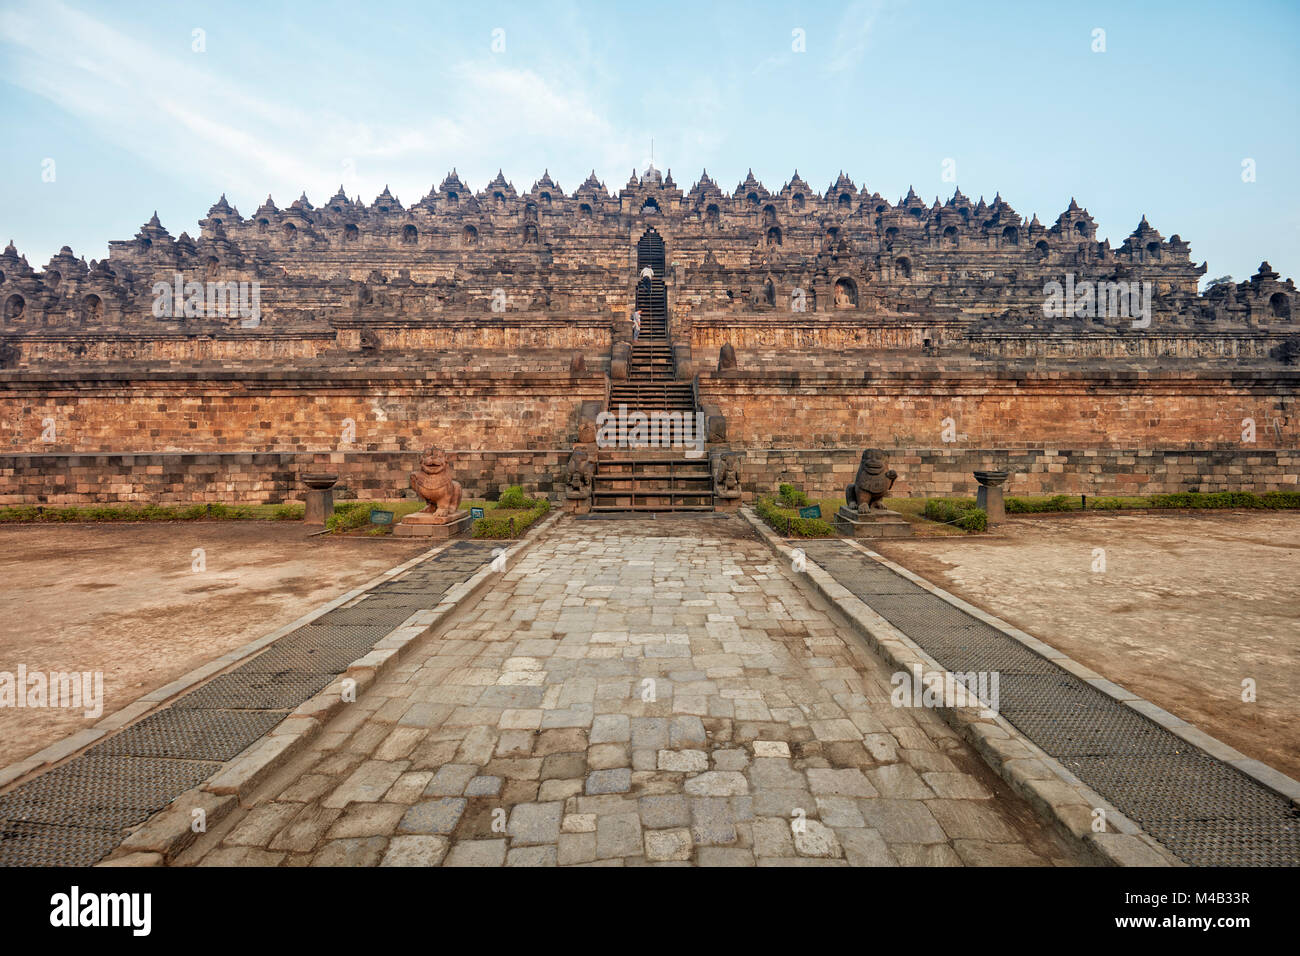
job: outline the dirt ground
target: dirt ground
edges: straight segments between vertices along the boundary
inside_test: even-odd
[[[34,671],[103,671],[104,717],[200,665],[269,632],[430,547],[410,539],[310,537],[302,524],[258,521],[129,524],[0,525],[0,670],[16,674],[19,663]],[[65,708],[0,709],[0,766],[6,766],[97,721]],[[192,570],[198,548],[203,549],[204,571]]]
[[[1086,665],[1245,753],[1300,779],[1300,515],[1284,513],[1199,513],[1176,515],[1089,515],[1013,519],[989,536],[885,542],[874,549],[951,592],[1038,637]],[[1243,703],[1243,680],[1254,679],[1258,700]]]

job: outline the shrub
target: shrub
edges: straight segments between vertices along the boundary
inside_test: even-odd
[[[757,514],[771,527],[780,534],[786,537],[796,537],[815,538],[836,536],[835,526],[824,519],[808,519],[786,515],[779,508],[775,500],[770,497],[762,497],[754,505]]]
[[[520,515],[487,515],[474,522],[473,537],[515,537],[523,534],[530,525],[552,508],[548,498],[524,498],[532,507]]]
[[[1098,497],[1096,498],[1089,498],[1087,502],[1087,509],[1100,511],[1121,509],[1132,506],[1126,505],[1123,499],[1116,497]]]
[[[779,496],[781,501],[788,507],[795,508],[806,506],[809,502],[807,495],[792,485],[787,483],[783,483],[779,485]]]
[[[332,532],[344,532],[354,530],[363,526],[369,522],[369,512],[372,506],[372,502],[363,502],[354,501],[335,503],[334,512],[327,520],[326,529]]]
[[[1061,512],[1075,510],[1080,501],[1078,496],[1057,495],[1044,499],[1038,499],[1014,497],[1005,498],[1005,510],[1009,513],[1038,513]]]
[[[987,530],[987,512],[975,506],[974,500],[965,499],[933,498],[927,500],[922,515],[929,520],[952,525],[968,532],[981,532]]]
[[[528,507],[527,500],[523,491],[522,486],[511,486],[501,493],[497,504],[499,508],[516,509],[523,509]]]

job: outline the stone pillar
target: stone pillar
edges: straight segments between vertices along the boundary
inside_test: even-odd
[[[977,494],[977,506],[986,512],[988,524],[991,525],[1004,522],[1006,517],[1002,484],[1010,477],[1007,471],[975,471],[974,476],[980,484]]]
[[[302,480],[309,488],[304,497],[305,505],[304,523],[308,524],[324,526],[333,512],[333,487],[339,478],[337,474],[314,473],[301,475]]]

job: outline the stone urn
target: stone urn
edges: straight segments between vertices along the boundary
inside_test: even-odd
[[[298,477],[309,488],[304,497],[305,508],[304,523],[311,525],[324,525],[333,511],[333,488],[339,477],[336,473],[303,473]]]
[[[1005,521],[1004,495],[1002,486],[1010,476],[1009,472],[1001,470],[978,470],[973,473],[980,486],[977,492],[977,506],[985,511],[989,525]]]

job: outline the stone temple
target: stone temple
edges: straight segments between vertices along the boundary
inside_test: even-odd
[[[491,496],[509,484],[562,498],[569,456],[605,411],[700,413],[711,452],[735,452],[745,499],[791,480],[813,495],[837,495],[853,479],[863,447],[884,448],[901,475],[892,494],[973,493],[975,469],[1010,470],[1013,494],[1266,490],[1298,483],[1296,287],[1263,263],[1250,280],[1196,292],[1207,265],[1192,262],[1190,242],[1141,220],[1119,247],[1098,239],[1096,222],[1074,199],[1055,219],[1024,218],[1004,198],[888,199],[844,176],[818,191],[796,174],[776,192],[749,176],[727,192],[705,173],[686,192],[653,166],[612,193],[594,174],[568,193],[547,174],[521,192],[500,174],[476,192],[454,172],[408,207],[386,189],[368,205],[340,192],[318,207],[304,195],[282,209],[270,197],[248,216],[221,198],[199,222],[198,236],[171,234],[154,215],[133,238],[110,243],[109,257],[88,263],[66,248],[37,270],[10,244],[0,257],[0,504],[291,500],[301,496],[300,474],[328,469],[359,497],[385,498],[405,488],[413,454],[430,445],[452,450],[466,496]],[[711,509],[709,465],[673,450],[672,481],[637,480],[638,451],[596,451],[595,508]]]

